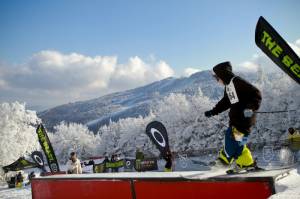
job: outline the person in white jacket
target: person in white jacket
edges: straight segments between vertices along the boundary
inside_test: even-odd
[[[71,152],[70,154],[70,158],[67,163],[67,173],[70,174],[82,174],[82,169],[80,161],[77,157],[75,152]]]

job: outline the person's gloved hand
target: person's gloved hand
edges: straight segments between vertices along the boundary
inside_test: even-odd
[[[244,117],[248,118],[252,117],[253,113],[254,114],[253,110],[249,109],[245,109],[244,112]]]
[[[213,111],[211,110],[210,111],[206,111],[204,114],[207,118],[208,116],[208,118],[213,116]]]

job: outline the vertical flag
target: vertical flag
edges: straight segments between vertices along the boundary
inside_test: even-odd
[[[257,46],[274,62],[286,73],[300,85],[300,60],[296,53],[295,53],[287,43],[276,31],[265,19],[261,16],[258,21],[256,26],[255,37],[255,41]]]
[[[49,167],[51,172],[58,172],[60,171],[58,163],[53,149],[48,136],[47,135],[46,131],[42,124],[38,125],[36,132],[37,133],[40,144],[45,154]]]
[[[162,123],[157,121],[152,121],[154,122],[149,123],[146,128],[146,133],[157,147],[161,153],[163,157],[164,157],[167,152],[168,150],[169,152],[169,144],[167,131],[163,124]]]

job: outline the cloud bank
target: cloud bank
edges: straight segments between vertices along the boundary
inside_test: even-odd
[[[202,71],[200,69],[188,67],[188,68],[185,69],[184,72],[183,76],[188,77],[195,73]]]

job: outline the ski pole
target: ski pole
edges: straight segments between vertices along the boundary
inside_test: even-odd
[[[223,126],[228,128],[228,125],[224,124],[224,123],[217,119],[213,116],[210,118],[212,118],[219,123],[223,125]]]
[[[283,110],[281,111],[257,111],[254,113],[265,114],[279,113],[290,112],[295,112],[298,110],[285,110],[287,111]]]

